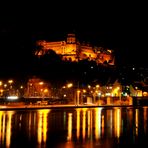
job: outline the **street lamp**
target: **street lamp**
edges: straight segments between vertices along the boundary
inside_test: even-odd
[[[0,85],[1,87],[3,83],[1,82],[3,81],[0,81]]]
[[[13,80],[8,80],[8,83],[11,84],[13,83]]]
[[[39,85],[43,85],[45,83],[41,81],[40,83],[39,81]]]
[[[74,85],[72,83],[68,83],[67,86],[67,88],[70,88]]]
[[[80,94],[80,90],[77,90],[77,99],[76,104],[79,105]]]
[[[10,80],[8,80],[8,82],[10,85],[10,89],[12,89],[12,85],[13,81],[12,79]]]

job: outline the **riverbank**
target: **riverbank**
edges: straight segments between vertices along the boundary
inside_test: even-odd
[[[1,105],[0,108],[0,110],[19,110],[17,109],[21,110],[25,110],[36,109],[55,109],[70,108],[96,108],[100,107],[99,108],[103,107],[103,108],[118,107],[135,107],[137,106],[129,105]]]

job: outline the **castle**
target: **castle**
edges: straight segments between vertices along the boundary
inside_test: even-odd
[[[106,49],[102,47],[92,46],[89,44],[80,43],[76,38],[75,34],[68,34],[66,40],[50,42],[43,40],[41,40],[37,41],[37,46],[39,46],[42,48],[38,50],[36,50],[35,55],[40,56],[44,55],[45,54],[50,50],[53,50],[56,54],[61,55],[63,61],[64,60],[75,61],[82,60],[86,59],[95,61],[99,64],[100,62],[101,64],[106,63],[110,65],[114,65],[114,58],[113,51],[110,49]]]

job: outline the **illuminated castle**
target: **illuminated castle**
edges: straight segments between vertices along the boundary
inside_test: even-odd
[[[107,63],[110,65],[114,65],[114,56],[112,52],[113,51],[109,49],[105,49],[101,47],[91,46],[89,45],[91,44],[86,44],[82,43],[82,45],[78,40],[77,42],[75,34],[68,34],[66,40],[60,41],[49,42],[44,40],[41,40],[37,42],[37,46],[40,46],[41,48],[41,49],[36,51],[34,55],[41,56],[45,54],[50,50],[53,50],[56,54],[61,55],[63,61],[64,60],[75,61],[82,60],[86,59],[95,61],[98,63],[102,63],[102,64],[106,62]]]

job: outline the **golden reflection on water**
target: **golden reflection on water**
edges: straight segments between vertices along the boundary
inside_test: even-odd
[[[77,139],[79,139],[80,135],[80,113],[81,109],[77,108],[79,109],[76,109],[76,123],[77,135]]]
[[[104,136],[104,132],[105,132],[109,133],[107,134],[112,137],[113,136],[112,133],[114,132],[115,137],[119,138],[121,133],[121,108],[114,108],[114,110],[110,109],[109,110],[105,110],[102,114],[103,108],[99,108],[89,109],[87,111],[86,107],[85,109],[76,109],[76,125],[77,135],[76,135],[78,140],[79,140],[81,133],[80,134],[81,130],[79,129],[82,129],[82,137],[84,141],[86,137],[86,130],[87,132],[87,137],[90,138],[94,134],[96,140],[98,140],[102,137]],[[107,127],[106,130],[107,131],[105,131],[105,127]],[[81,120],[80,116],[81,117],[82,115],[82,120]],[[82,126],[81,124],[82,121]],[[94,117],[93,115],[94,113]],[[94,131],[93,129],[94,127]]]
[[[48,114],[50,111],[48,108],[47,110],[45,109],[41,110],[39,110],[38,113],[38,124],[37,133],[38,137],[37,135],[38,143],[39,144],[43,143],[41,142],[43,141],[44,145],[47,139],[47,127],[48,129],[47,124],[48,123],[47,120]]]
[[[118,139],[120,137],[121,129],[121,108],[115,108],[114,113],[114,129],[115,135]]]
[[[148,107],[144,107],[143,109],[144,109],[143,117],[144,121],[144,131],[146,134],[147,124],[147,111]]]
[[[101,133],[101,114],[102,108],[96,108],[95,111],[95,138],[97,141],[100,137]]]
[[[101,116],[102,122],[101,122],[102,134],[102,138],[104,135],[104,115]]]
[[[86,130],[86,110],[88,109],[84,108],[82,110],[83,115],[82,113],[82,134],[83,140],[85,140]]]
[[[6,126],[5,128],[6,117],[6,113],[4,113],[3,116],[2,129],[2,143],[4,143],[5,136],[5,132]]]
[[[72,113],[68,113],[68,135],[67,140],[71,140],[72,138]]]
[[[145,134],[147,131],[147,119],[148,121],[147,114],[147,107],[143,107],[143,112],[140,112],[139,109],[113,107],[115,108],[96,108],[77,108],[76,111],[70,110],[72,111],[63,111],[67,113],[62,116],[67,116],[66,120],[67,129],[65,137],[65,144],[64,141],[65,147],[74,147],[75,143],[72,140],[76,140],[80,142],[85,143],[90,147],[94,140],[99,143],[102,139],[106,139],[116,137],[119,141],[121,134],[125,131],[122,129],[127,127],[128,132],[135,132],[137,137],[140,130],[140,119],[142,118],[144,130]],[[27,129],[26,133],[30,140],[34,139],[31,137],[35,136],[39,147],[46,147],[46,142],[51,140],[47,137],[47,132],[53,131],[58,129],[55,128],[60,125],[60,130],[64,130],[64,125],[60,123],[63,123],[64,118],[62,118],[61,114],[55,114],[54,109],[51,113],[49,117],[48,116],[51,110],[47,109],[43,109],[36,112],[25,113],[29,115],[27,116],[21,115],[22,119],[22,123],[23,123],[25,118],[23,117],[27,117],[26,123],[23,124],[22,127],[26,125]],[[0,111],[0,147],[5,147],[9,148],[11,144],[11,138],[13,126],[19,127],[20,118],[15,118],[17,125],[12,124],[12,120],[17,112],[11,111]],[[56,120],[52,120],[55,116],[57,121],[59,121],[59,124],[54,124]],[[52,130],[50,130],[50,125],[54,125]],[[23,128],[18,130],[24,130]],[[129,129],[132,128],[132,130]]]
[[[29,114],[29,118],[28,123],[29,121],[28,125],[28,129],[29,137],[30,140],[31,134],[31,120],[32,122],[31,115],[31,111]]]
[[[5,139],[6,141],[6,147],[8,148],[10,147],[11,139],[11,132],[12,120],[13,114],[16,112],[12,111],[8,111],[6,112],[0,111],[0,145],[4,145]]]
[[[6,127],[7,125],[6,130],[6,147],[8,148],[10,146],[11,138],[11,128],[12,124],[11,126],[12,118],[13,113],[14,115],[14,111],[8,111],[7,114],[8,120],[7,118],[7,123]]]
[[[136,136],[138,136],[138,119],[139,109],[136,109],[135,121],[136,125]]]
[[[91,127],[92,123],[91,122],[91,111],[89,109],[87,119],[88,125],[88,129],[87,127],[88,131],[88,139],[90,137],[91,129],[92,125]]]
[[[2,129],[2,123],[3,111],[0,111],[0,143],[1,145],[2,137],[2,131],[1,133]]]

